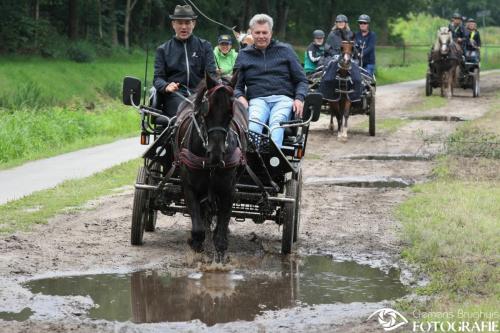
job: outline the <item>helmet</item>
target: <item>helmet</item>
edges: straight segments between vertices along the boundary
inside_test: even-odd
[[[313,31],[313,38],[324,38],[325,36],[325,35],[324,31],[320,30],[317,30]]]
[[[470,18],[466,21],[469,22],[476,22],[474,18]]]
[[[370,17],[368,15],[364,14],[363,14],[359,16],[358,21],[359,22],[363,22],[370,23],[371,21]]]
[[[347,16],[343,15],[344,14],[339,14],[338,16],[337,14],[336,21],[337,22],[346,22],[347,24],[348,20]]]
[[[453,19],[462,19],[462,16],[458,13],[454,13],[452,16]]]

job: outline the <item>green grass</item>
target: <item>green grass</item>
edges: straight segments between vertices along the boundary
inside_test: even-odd
[[[92,63],[77,63],[69,61],[38,58],[17,57],[13,58],[4,57],[0,58],[0,107],[16,110],[20,108],[36,108],[48,106],[65,106],[73,104],[87,105],[95,102],[102,96],[118,99],[121,95],[121,83],[124,76],[129,75],[144,78],[144,60],[142,56],[135,55],[130,57],[100,59]],[[148,72],[152,75],[152,71]]]
[[[430,278],[430,283],[426,287],[417,288],[417,293],[435,296],[424,310],[428,312],[435,311],[457,313],[457,311],[486,312],[496,312],[500,306],[500,267],[498,263],[500,248],[500,176],[498,172],[500,165],[499,159],[492,159],[493,153],[471,155],[467,141],[477,140],[475,128],[487,136],[494,136],[499,134],[500,113],[497,102],[485,116],[461,126],[451,138],[458,136],[460,140],[454,140],[456,146],[440,159],[434,171],[435,179],[431,183],[417,185],[412,188],[414,194],[398,208],[396,213],[403,224],[402,236],[407,245],[402,254],[404,259],[419,266]]]
[[[408,111],[416,112],[429,110],[431,109],[435,109],[447,106],[448,104],[448,99],[435,95],[425,97],[418,102],[413,104],[409,109],[408,107]]]
[[[11,233],[20,230],[24,231],[29,230],[36,224],[45,224],[52,217],[68,208],[77,209],[90,200],[113,193],[118,188],[127,185],[133,184],[136,175],[137,169],[141,162],[138,158],[111,168],[87,178],[67,181],[52,189],[37,192],[18,200],[0,206],[0,233]]]
[[[92,63],[78,63],[62,60],[46,59],[34,57],[0,57],[0,168],[15,166],[26,161],[55,155],[69,151],[104,143],[136,134],[139,130],[139,117],[136,111],[121,104],[121,83],[125,74],[143,78],[144,66],[144,56],[137,53],[129,56],[123,56],[98,60]]]
[[[376,130],[378,134],[384,134],[389,135],[395,132],[400,128],[411,122],[408,120],[397,118],[384,118],[382,119],[376,119]],[[368,127],[369,123],[368,119],[366,119],[352,127],[352,130],[357,131],[366,131]]]
[[[0,112],[0,168],[12,167],[28,160],[32,160],[51,156],[89,146],[110,142],[119,138],[127,137],[138,133],[140,119],[136,110],[122,105],[115,103],[99,108],[99,111],[90,111],[80,108],[76,109],[56,107],[30,111]]]

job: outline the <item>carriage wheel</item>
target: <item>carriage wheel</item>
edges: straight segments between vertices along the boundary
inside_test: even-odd
[[[282,251],[281,249],[282,254],[287,254],[291,253],[293,242],[294,225],[295,213],[295,202],[285,202],[283,206],[283,211],[281,212],[282,232]],[[285,184],[285,190],[286,198],[291,198],[296,199],[297,184],[297,180],[293,179],[289,179]]]
[[[131,235],[131,245],[143,245],[143,238],[145,223],[148,216],[148,213],[146,208],[147,204],[148,196],[147,190],[139,189],[135,189],[134,195],[132,216]],[[136,182],[140,184],[146,184],[147,176],[145,168],[141,166],[138,171]]]
[[[148,209],[147,217],[145,223],[145,231],[150,232],[154,232],[156,227],[157,215],[157,210],[153,209]],[[150,172],[151,176],[158,177],[161,175],[161,165],[158,163],[154,163],[152,167]],[[148,177],[147,182],[147,184],[152,185],[157,185],[157,181],[155,181],[153,177]],[[148,202],[151,199],[149,193],[148,194]]]
[[[296,201],[294,219],[294,225],[293,242],[297,242],[299,238],[301,215],[300,217],[301,204],[302,182],[302,171],[300,168],[297,177],[297,184],[296,197],[295,195]]]
[[[427,73],[426,78],[426,83],[425,90],[426,96],[431,96],[432,94],[431,76],[430,73]]]
[[[479,69],[475,68],[473,74],[472,79],[472,83],[473,97],[479,97],[480,93],[479,74]]]
[[[375,98],[372,94],[370,105],[369,116],[369,132],[370,136],[375,136],[376,132],[376,125],[375,121],[376,115],[375,102]]]

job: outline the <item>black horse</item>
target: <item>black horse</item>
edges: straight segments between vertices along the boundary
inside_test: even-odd
[[[219,262],[224,261],[224,256],[228,246],[228,225],[231,215],[235,186],[246,162],[245,156],[246,150],[248,121],[244,107],[234,98],[233,89],[237,75],[233,76],[230,83],[217,80],[207,75],[205,80],[200,83],[193,103],[185,102],[179,106],[177,123],[178,127],[174,149],[177,155],[185,202],[192,221],[191,236],[187,242],[195,252],[202,252],[206,231],[211,227],[212,221],[216,221],[215,229],[213,233],[213,240],[216,252],[215,261]]]

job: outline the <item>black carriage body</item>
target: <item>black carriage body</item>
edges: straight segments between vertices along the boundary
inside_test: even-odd
[[[465,89],[472,89],[473,97],[478,97],[480,92],[479,87],[480,68],[479,55],[479,51],[467,51],[460,62],[458,66],[456,86]],[[432,89],[441,87],[441,78],[439,75],[438,70],[441,62],[447,59],[432,61],[429,56],[428,70],[426,77],[426,96],[432,95]]]

